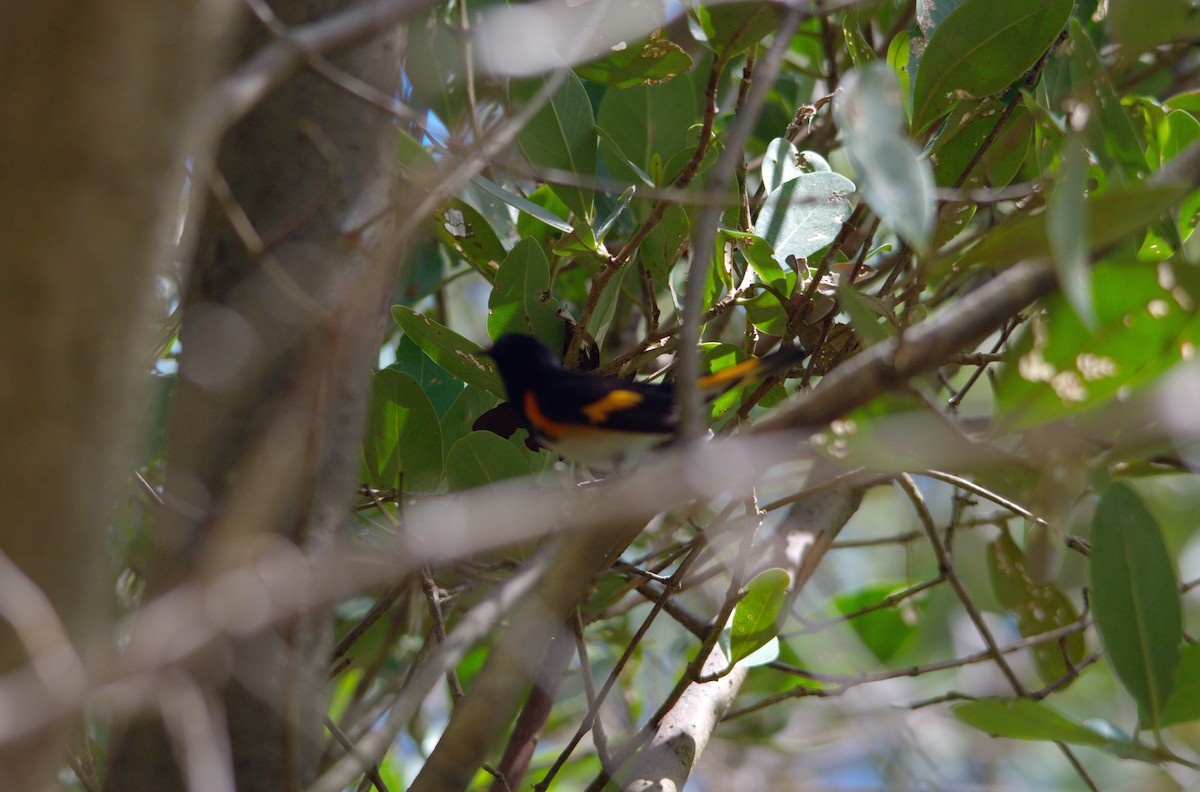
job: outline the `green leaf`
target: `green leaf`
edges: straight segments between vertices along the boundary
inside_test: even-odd
[[[508,190],[481,176],[476,176],[471,180],[473,184],[521,212],[530,216],[550,227],[566,233],[573,232],[573,226],[547,208]]]
[[[1123,173],[1130,179],[1143,175],[1147,169],[1144,149],[1133,127],[1131,120],[1107,74],[1104,64],[1090,38],[1078,19],[1072,19],[1070,26],[1070,44],[1069,67],[1072,91],[1091,104],[1086,130],[1089,140],[1089,148],[1107,165],[1114,163],[1119,164]]]
[[[1155,519],[1134,490],[1123,482],[1114,482],[1104,492],[1095,512],[1090,559],[1089,587],[1093,614],[1111,664],[1125,687],[1138,703],[1141,716],[1150,726],[1161,726],[1164,707],[1171,691],[1179,661],[1179,647],[1183,637],[1180,595],[1175,571]]]
[[[882,662],[887,662],[897,655],[917,634],[925,600],[912,597],[897,605],[878,609],[857,616],[849,621],[849,625],[872,653]],[[906,588],[903,581],[886,581],[871,584],[859,589],[837,595],[832,601],[837,614],[845,615],[856,613],[884,601],[890,596]]]
[[[556,231],[572,234],[573,228],[560,219],[569,215],[569,210],[547,185],[543,184],[529,194],[529,202],[539,207],[544,214],[558,218],[560,224],[550,224],[544,221],[541,215],[536,216],[531,213],[522,212],[518,215],[516,224],[518,236],[522,238],[531,238],[544,246],[552,241],[557,241],[560,235]],[[565,230],[561,225],[567,225]]]
[[[930,36],[939,24],[952,12],[965,0],[917,0],[917,22],[921,31],[926,37]]]
[[[409,336],[405,335],[400,338],[397,348],[396,368],[414,378],[429,398],[439,417],[443,417],[453,402],[460,396],[464,389],[462,381],[454,377],[423,352]]]
[[[429,222],[439,240],[462,256],[467,262],[490,282],[494,280],[496,264],[505,257],[506,252],[498,237],[485,218],[475,209],[458,198],[451,198],[446,204],[436,210]]]
[[[1103,262],[1093,267],[1091,276],[1097,325],[1093,332],[1083,325],[1065,298],[1056,294],[1046,299],[1031,325],[1009,349],[1010,362],[1001,372],[995,389],[1000,409],[1009,425],[1026,426],[1067,416],[1112,400],[1122,388],[1131,389],[1150,382],[1184,358],[1200,341],[1200,324],[1193,307],[1200,296],[1200,274],[1190,267],[1162,264]]]
[[[660,31],[655,31],[646,41],[623,47],[601,59],[576,67],[575,72],[585,80],[617,88],[627,88],[644,84],[662,82],[688,71],[692,64],[692,59],[680,46],[660,36]]]
[[[613,209],[608,216],[601,221],[595,230],[595,237],[598,242],[602,242],[621,215],[627,208],[635,192],[635,187],[631,185],[620,195]]]
[[[430,491],[436,489],[442,474],[442,438],[437,415],[432,405],[416,380],[393,366],[378,372],[374,377],[364,454],[371,485],[381,488],[403,489],[407,491]]]
[[[605,285],[596,301],[596,306],[588,323],[587,332],[601,344],[604,340],[615,316],[621,292],[622,284],[630,268],[625,266],[615,274]]]
[[[446,478],[452,492],[495,483],[506,479],[530,475],[531,471],[525,459],[513,443],[491,432],[483,431],[474,431],[459,440],[451,447],[446,460]]]
[[[415,139],[402,130],[396,129],[397,153],[397,164],[402,175],[413,184],[420,185],[431,185],[438,177],[439,165],[430,152]]]
[[[701,370],[706,373],[715,373],[748,360],[751,356],[739,347],[728,343],[705,342],[701,344]],[[715,419],[722,416],[739,403],[745,384],[735,386],[718,396],[710,406],[710,416]]]
[[[1181,649],[1179,666],[1171,688],[1172,692],[1167,700],[1162,714],[1161,725],[1164,726],[1200,720],[1200,644],[1185,643]]]
[[[855,334],[865,348],[889,339],[896,333],[894,325],[888,321],[888,315],[878,300],[844,284],[839,284],[837,290],[839,304],[848,315]]]
[[[681,79],[662,84],[606,91],[599,107],[597,125],[602,131],[600,147],[605,163],[613,177],[622,183],[643,183],[643,175],[660,185],[668,183],[677,175],[663,171],[663,165],[678,153],[695,147],[689,142],[688,131],[697,116],[697,100],[691,82]]]
[[[511,333],[535,336],[552,349],[561,348],[564,329],[557,301],[550,297],[550,271],[546,255],[534,240],[527,238],[518,242],[501,264],[497,273],[495,287],[489,297],[488,332],[494,340]]]
[[[873,64],[868,67],[854,70],[843,79],[842,91],[834,105],[835,118],[844,137],[844,143],[858,178],[859,190],[873,211],[919,254],[927,251],[936,214],[933,173],[928,160],[922,159],[917,149],[901,132],[904,117],[898,83],[890,70],[882,64]]]
[[[1195,13],[1195,5],[1187,0],[1108,0],[1107,29],[1113,40],[1124,45],[1123,49],[1132,55],[1165,42],[1195,37],[1200,33],[1200,20]]]
[[[860,66],[877,60],[877,55],[865,38],[860,23],[858,9],[854,8],[843,18],[843,35],[854,66]]]
[[[1160,156],[1159,165],[1164,164],[1176,156],[1194,142],[1200,139],[1200,122],[1192,114],[1182,110],[1173,110],[1167,114],[1164,122],[1156,132]]]
[[[498,398],[477,388],[468,387],[462,390],[443,416],[441,421],[443,437],[443,443],[446,448],[452,448],[453,444],[473,430],[473,423],[483,414],[498,404]]]
[[[768,642],[761,647],[735,663],[737,667],[747,668],[761,666],[775,661],[780,656],[780,642],[778,637],[772,637]]]
[[[772,335],[781,335],[785,333],[795,305],[789,301],[787,306],[782,304],[774,292],[759,290],[749,297],[743,296],[738,302],[745,308],[747,320],[762,332]],[[776,290],[788,300],[788,296],[794,293],[797,274],[789,269],[785,274],[786,282],[783,288]],[[762,405],[767,406],[767,400],[763,399]]]
[[[1119,747],[1122,751],[1128,751],[1137,745],[1122,742],[1069,718],[1065,715],[1041,702],[1030,699],[981,699],[954,704],[950,710],[962,722],[994,736],[1014,739],[1050,741],[1105,748]]]
[[[688,216],[684,209],[676,205],[672,205],[667,208],[662,221],[650,230],[639,249],[639,255],[642,263],[649,271],[656,284],[661,288],[670,288],[670,273],[679,259],[684,244],[690,237],[691,228]]]
[[[799,153],[799,163],[804,173],[827,172],[832,172],[833,169],[825,158],[816,152],[806,150]]]
[[[781,12],[774,4],[762,2],[732,2],[713,5],[695,6],[693,10],[709,46],[720,58],[727,59],[747,49],[777,29]]]
[[[1106,193],[1089,195],[1086,204],[1087,237],[1091,251],[1105,248],[1114,243],[1127,240],[1132,235],[1146,228],[1184,196],[1186,189],[1175,185],[1159,186],[1140,185],[1134,188],[1112,189]],[[1051,253],[1045,219],[1040,214],[1030,215],[1023,214],[1009,220],[964,254],[958,266],[986,263],[995,266],[1002,266],[1026,259],[1045,258]]]
[[[568,71],[562,84],[547,103],[530,120],[518,135],[518,142],[525,155],[535,167],[556,170],[591,179],[596,175],[597,153],[597,140],[591,104],[580,79]],[[590,224],[593,218],[593,193],[590,189],[556,182],[553,177],[547,177],[554,190],[580,221],[576,230],[590,234]],[[543,82],[534,80],[522,84],[513,91],[525,101],[531,100]]]
[[[808,257],[834,240],[853,210],[848,197],[855,189],[853,182],[835,173],[818,172],[806,174],[785,183],[767,195],[756,221],[756,233],[771,245],[779,262],[785,265],[787,256]]]
[[[769,143],[761,166],[761,176],[763,186],[766,192],[770,192],[778,188],[786,182],[799,177],[806,172],[800,163],[800,153],[792,143],[784,138],[776,138]]]
[[[1016,614],[1018,629],[1023,637],[1035,636],[1075,623],[1079,616],[1074,605],[1061,590],[1052,584],[1037,581],[1030,572],[1025,555],[1006,530],[1002,530],[999,537],[988,545],[988,567],[993,589],[1001,606]],[[1033,650],[1035,662],[1040,676],[1047,685],[1062,680],[1069,670],[1064,659],[1064,652],[1073,666],[1083,662],[1086,650],[1083,634],[1075,631],[1060,642],[1050,642],[1037,645]]]
[[[445,327],[405,306],[392,306],[392,317],[403,331],[437,364],[469,385],[479,388],[499,398],[507,398],[501,381],[491,365],[477,354],[482,350],[479,346]]]
[[[1016,739],[1058,742],[1097,748],[1120,758],[1133,759],[1156,764],[1161,763],[1162,757],[1152,748],[1133,740],[1109,722],[1091,719],[1081,724],[1043,703],[1029,699],[979,699],[953,705],[951,709],[954,715],[967,724],[995,736]]]
[[[786,293],[790,293],[790,286],[783,267],[779,264],[771,247],[760,237],[751,233],[737,231],[725,228],[718,228],[715,238],[718,254],[723,256],[723,248],[727,245],[735,245],[762,282]]]
[[[966,0],[936,27],[921,58],[913,92],[912,135],[919,135],[957,101],[964,98],[980,98],[999,92],[1023,76],[1053,43],[1067,22],[1074,4],[1072,0],[1009,0],[999,3],[989,0]]]
[[[941,132],[933,153],[935,177],[938,186],[949,187],[958,181],[985,141],[992,137],[991,144],[962,186],[969,188],[983,184],[985,179],[990,186],[998,188],[1010,183],[1027,156],[1034,130],[1033,121],[1027,108],[1023,105],[1018,106],[1010,115],[1006,124],[993,139],[992,134],[1003,108],[999,102],[987,103],[985,110],[971,117],[965,125],[954,129],[948,128]]]
[[[463,78],[468,72],[461,45],[454,33],[445,24],[431,18],[427,24],[413,26],[413,35],[409,38],[405,53],[404,70],[412,86],[413,93],[419,102],[432,110],[448,129],[454,130],[463,118],[466,107],[466,92]]]
[[[1178,110],[1184,110],[1193,114],[1200,114],[1200,89],[1191,89],[1174,95],[1163,103],[1164,108],[1169,111]]]
[[[887,63],[896,75],[900,86],[906,116],[911,122],[912,112],[911,98],[912,90],[911,69],[916,68],[916,64],[911,62],[911,39],[907,31],[900,31],[889,45],[886,57]]]
[[[1156,475],[1125,478],[1125,482],[1137,492],[1142,501],[1154,516],[1172,557],[1179,558],[1194,537],[1197,529],[1196,515],[1200,513],[1200,474],[1182,473],[1163,473],[1156,470]]]
[[[1062,153],[1062,165],[1057,185],[1050,198],[1046,216],[1048,240],[1060,287],[1084,325],[1094,329],[1096,320],[1091,291],[1089,244],[1086,237],[1087,223],[1086,212],[1087,156],[1080,141],[1072,134],[1067,140]]]
[[[785,569],[773,568],[759,573],[746,585],[746,593],[734,609],[731,626],[730,649],[730,662],[735,663],[749,656],[777,635],[781,613],[791,581],[791,576]]]

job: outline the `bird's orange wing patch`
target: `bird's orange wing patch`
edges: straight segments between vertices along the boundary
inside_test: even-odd
[[[596,401],[581,408],[581,411],[593,425],[603,425],[612,413],[631,408],[645,400],[643,395],[631,390],[615,389]]]
[[[575,427],[549,418],[542,413],[534,393],[528,390],[523,396],[523,404],[526,417],[536,430],[552,439],[556,439],[571,432]]]

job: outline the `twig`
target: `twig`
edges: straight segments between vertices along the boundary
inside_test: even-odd
[[[235,73],[225,79],[217,89],[206,114],[220,131],[226,129],[243,117],[271,91],[280,85],[310,58],[316,55],[328,55],[360,45],[389,31],[437,4],[431,0],[375,0],[311,23],[294,28],[262,49]]]
[[[707,206],[700,214],[691,243],[693,253],[686,279],[679,340],[680,346],[677,381],[683,384],[677,391],[680,412],[679,435],[687,441],[700,434],[702,408],[699,390],[695,385],[700,375],[700,318],[703,311],[704,286],[720,212]],[[792,36],[806,14],[796,6],[787,6],[771,45],[758,66],[758,74],[742,112],[738,115],[724,142],[724,146],[710,173],[706,187],[718,193],[725,190],[741,157],[747,139],[778,73]]]
[[[325,726],[346,751],[361,761],[366,768],[364,772],[366,778],[381,792],[389,792],[388,788],[380,776],[378,763],[370,760],[358,753],[358,749],[337,724],[330,717],[326,716],[323,719]]]

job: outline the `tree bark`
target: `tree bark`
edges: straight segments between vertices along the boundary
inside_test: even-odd
[[[150,362],[154,276],[169,262],[184,175],[184,153],[205,82],[217,61],[217,44],[229,3],[186,0],[131,0],[119,9],[99,0],[9,0],[0,4],[0,234],[3,243],[0,297],[0,548],[45,596],[85,659],[107,620],[105,529],[111,508],[129,474],[145,372]],[[64,744],[65,724],[0,751],[0,789],[51,789]],[[28,663],[30,635],[17,635],[6,624],[0,631],[0,673]],[[80,685],[82,678],[36,676],[30,686]],[[28,603],[6,601],[5,618]]]
[[[148,591],[156,595],[190,578],[243,562],[284,538],[318,555],[344,520],[351,496],[375,350],[400,250],[392,222],[371,220],[392,207],[393,117],[313,72],[293,76],[225,136],[211,181],[213,198],[199,236],[197,255],[185,302],[179,384],[170,439],[165,501]],[[298,789],[313,780],[321,750],[329,613],[317,608],[278,629],[240,639],[195,674],[224,717],[213,719],[216,744],[226,752],[239,791]],[[183,790],[190,767],[169,721],[150,716],[129,727],[114,749],[107,789]],[[398,39],[394,32],[333,61],[335,66],[390,97],[398,88]],[[353,5],[347,0],[283,0],[272,4],[283,25],[303,24]],[[257,21],[248,32],[245,53],[254,52],[268,40]]]

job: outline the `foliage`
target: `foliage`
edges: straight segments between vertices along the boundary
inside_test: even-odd
[[[604,777],[635,736],[728,628],[725,645],[745,682],[716,736],[728,739],[727,761],[755,761],[747,749],[798,727],[847,747],[837,762],[781,751],[760,770],[777,784],[805,770],[830,788],[865,777],[884,788],[925,787],[932,755],[939,783],[1042,787],[1164,783],[1168,773],[1196,767],[1200,655],[1195,648],[1199,461],[1186,428],[1197,386],[1188,364],[1200,339],[1200,195],[1194,176],[1162,178],[1200,137],[1196,30],[1139,12],[1137,28],[1121,27],[1134,2],[865,0],[821,15],[758,3],[687,6],[687,14],[539,78],[469,72],[467,43],[486,39],[492,17],[433,11],[426,38],[414,27],[404,65],[413,111],[396,149],[410,189],[423,192],[480,154],[487,165],[437,203],[410,254],[385,336],[362,450],[365,497],[355,515],[356,534],[369,547],[403,528],[408,505],[531,478],[546,489],[589,475],[534,447],[503,406],[504,387],[478,351],[505,332],[531,333],[575,362],[580,348],[596,347],[604,373],[673,377],[681,327],[699,320],[705,371],[798,343],[811,357],[787,378],[738,388],[712,408],[710,429],[721,436],[775,418],[876,345],[904,345],[915,328],[964,312],[974,292],[1028,261],[1052,265],[1060,288],[1021,310],[997,316],[982,340],[950,350],[925,377],[887,383],[817,431],[813,443],[760,481],[755,502],[715,498],[657,516],[597,581],[568,623],[573,649],[553,672],[559,679],[528,780],[568,790]],[[437,564],[423,589],[419,628],[406,630],[376,610],[338,609],[340,635],[366,627],[335,671],[333,717],[347,734],[366,734],[404,688],[408,668],[536,551],[528,542],[479,541],[487,553]],[[379,774],[392,790],[411,783],[453,711],[445,697],[432,696],[379,763]],[[805,524],[804,499],[824,486],[805,477],[822,464],[852,473],[864,500],[846,526]],[[827,531],[815,571],[782,570],[771,543],[795,528]],[[467,692],[503,631],[495,629],[449,673]],[[698,772],[720,789],[731,772],[701,757]],[[988,734],[1012,739],[983,753],[968,747]],[[699,290],[701,316],[685,316],[685,294]],[[720,219],[705,238],[704,209],[715,203]]]

